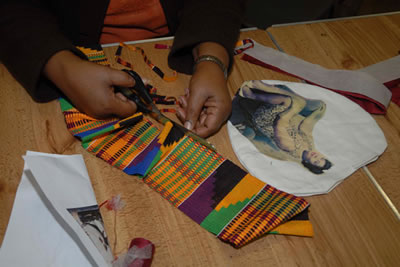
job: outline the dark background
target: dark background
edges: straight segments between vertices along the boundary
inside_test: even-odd
[[[400,11],[400,0],[248,0],[248,6],[247,6],[245,27],[257,27],[263,29],[275,24],[310,21],[324,19],[376,14],[389,12]]]

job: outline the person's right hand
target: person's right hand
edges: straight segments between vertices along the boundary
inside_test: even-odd
[[[66,96],[78,110],[94,118],[101,119],[112,116],[127,117],[134,114],[137,109],[136,104],[129,100],[120,93],[114,93],[114,86],[119,86],[132,87],[135,83],[134,79],[124,72],[100,65],[84,60],[67,50],[63,50],[53,55],[46,64],[43,71],[44,75],[56,85]]]

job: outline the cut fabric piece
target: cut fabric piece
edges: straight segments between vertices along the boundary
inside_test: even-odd
[[[300,196],[305,196],[328,193],[343,180],[359,168],[375,160],[383,153],[387,146],[386,140],[382,131],[371,116],[356,104],[337,93],[308,84],[266,80],[262,81],[244,81],[232,104],[232,113],[228,123],[228,131],[233,149],[243,166],[253,175],[263,181],[281,190]]]
[[[309,204],[302,198],[281,191],[249,174],[219,154],[187,136],[179,128],[167,123],[161,131],[146,118],[132,126],[124,128],[118,128],[109,132],[104,130],[117,128],[111,126],[119,123],[119,119],[96,120],[78,111],[66,99],[59,99],[68,129],[71,133],[82,141],[82,146],[91,153],[130,175],[136,174],[142,176],[144,183],[158,192],[173,205],[207,230],[214,234],[220,239],[236,247],[240,247],[258,238],[286,222],[307,208]],[[95,132],[102,132],[98,136]]]
[[[341,70],[329,70],[318,65],[307,62],[299,58],[285,54],[276,50],[259,44],[252,40],[255,47],[245,50],[242,59],[261,66],[287,74],[306,81],[311,84],[317,85],[344,95],[361,106],[367,111],[373,114],[385,114],[388,106],[392,97],[391,91],[385,86],[389,81],[383,82],[373,76],[374,70],[370,69],[363,69],[359,71]],[[390,69],[394,66],[392,71],[391,79],[400,79],[400,69],[396,65],[400,58],[399,56],[382,63],[378,63],[380,66],[380,73],[382,69]],[[393,90],[398,87],[392,87]]]
[[[90,48],[88,47],[84,47],[78,46],[77,48],[83,52],[87,57],[89,61],[99,64],[99,65],[110,66],[109,62],[104,53],[100,45],[96,45],[96,46]]]
[[[289,221],[280,225],[269,232],[269,234],[274,234],[291,235],[308,237],[312,237],[314,234],[312,225],[309,219],[308,212],[308,208],[303,211],[297,215],[295,216]]]

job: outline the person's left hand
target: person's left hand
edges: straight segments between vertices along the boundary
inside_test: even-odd
[[[226,81],[223,73],[219,66],[213,62],[205,61],[198,64],[189,84],[189,88],[185,96],[181,96],[179,99],[180,106],[177,110],[177,117],[181,120],[185,127],[202,137],[207,137],[217,132],[228,118],[231,111],[231,98],[228,90]]]

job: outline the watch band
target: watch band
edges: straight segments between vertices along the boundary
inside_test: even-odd
[[[215,63],[220,67],[224,74],[225,79],[227,79],[228,74],[226,66],[224,65],[220,59],[214,56],[210,55],[203,55],[199,57],[198,57],[194,65],[194,66],[193,70],[195,71],[197,65],[201,62],[206,61],[210,61]]]

